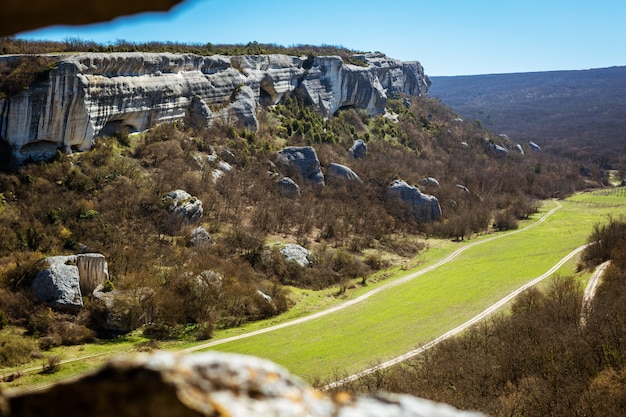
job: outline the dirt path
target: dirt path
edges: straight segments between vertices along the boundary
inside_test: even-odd
[[[590,311],[591,300],[592,301],[594,297],[601,278],[607,268],[610,264],[610,260],[597,266],[594,272],[590,278],[587,286],[585,289],[583,297],[583,302],[581,312],[581,326],[585,326],[587,317]]]

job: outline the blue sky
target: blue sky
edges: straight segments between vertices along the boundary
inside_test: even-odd
[[[363,0],[359,1],[319,0],[312,2],[297,2],[285,0],[188,0],[169,13],[151,13],[117,20],[110,23],[79,27],[55,27],[19,35],[28,38],[56,40],[74,37],[106,43],[122,39],[133,41],[172,41],[221,44],[225,43],[244,44],[253,41],[283,45],[313,44],[339,45],[362,51],[381,51],[394,58],[420,61],[430,76],[523,72],[599,68],[626,64],[626,0],[569,1],[561,0]]]

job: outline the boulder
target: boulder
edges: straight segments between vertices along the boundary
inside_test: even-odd
[[[285,148],[278,153],[278,158],[277,162],[281,165],[285,166],[289,171],[293,171],[309,183],[315,185],[325,185],[324,175],[321,171],[318,157],[313,147],[308,146],[302,147],[291,146]]]
[[[55,256],[46,258],[43,262],[44,268],[39,271],[32,284],[33,294],[38,301],[60,310],[76,311],[83,307],[83,303],[80,282],[79,269],[76,264],[76,256]]]
[[[300,197],[300,188],[291,178],[287,177],[283,177],[283,178],[279,180],[276,184],[279,192],[282,196],[289,198],[296,198]]]
[[[280,252],[284,257],[287,262],[294,262],[303,267],[311,266],[313,263],[313,257],[311,252],[305,248],[299,245],[295,244],[286,244],[285,247],[281,248]]]
[[[196,247],[204,247],[213,243],[212,239],[209,233],[203,226],[199,226],[192,230],[189,240],[191,246]]]
[[[521,145],[522,144],[517,144],[516,143],[515,148],[521,155],[524,155],[525,154],[523,149]]]
[[[471,195],[471,194],[468,188],[465,186],[461,184],[456,184],[456,187],[464,194],[468,196]]]
[[[431,195],[423,194],[417,187],[408,185],[404,180],[394,180],[391,184],[388,189],[390,200],[395,201],[400,201],[405,204],[409,212],[415,219],[419,223],[433,222],[441,219],[442,215],[442,211],[437,198]]]
[[[202,202],[197,198],[192,196],[184,190],[174,190],[167,194],[164,198],[167,205],[166,208],[168,212],[176,216],[180,219],[190,224],[196,223],[199,221],[203,214]]]
[[[236,165],[238,164],[238,160],[237,158],[232,151],[226,149],[220,152],[220,158],[224,161],[231,165]]]
[[[91,294],[100,284],[109,279],[108,266],[104,255],[96,253],[86,253],[77,255],[61,256],[55,256],[46,258],[42,261],[43,267],[37,274],[32,284],[32,290],[37,300],[59,310],[79,310],[83,305],[82,296]]]
[[[440,184],[438,180],[432,177],[426,177],[419,180],[419,184],[428,187],[434,187],[439,189],[440,188]]]
[[[187,416],[201,417],[218,416],[247,417],[256,416],[305,417],[360,417],[379,416],[402,417],[478,417],[482,414],[457,410],[450,406],[411,396],[380,393],[372,396],[355,396],[343,392],[332,395],[315,390],[283,368],[267,360],[233,353],[207,352],[183,355],[170,352],[160,351],[153,354],[142,354],[134,356],[124,356],[111,360],[99,370],[83,376],[52,385],[44,390],[0,391],[0,412],[3,417],[44,417],[79,416],[102,417],[117,416],[121,417],[142,416],[158,417]]]
[[[535,151],[540,152],[541,150],[540,146],[538,145],[533,141],[529,141],[529,143],[528,143],[531,149]]]
[[[350,155],[355,159],[359,159],[364,158],[367,154],[368,149],[367,145],[362,139],[358,139],[353,142],[353,144],[349,150]]]
[[[328,182],[341,183],[362,184],[363,182],[359,176],[350,168],[344,165],[339,164],[335,163],[330,163],[326,171],[326,177]]]

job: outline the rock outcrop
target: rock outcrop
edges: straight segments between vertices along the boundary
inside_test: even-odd
[[[401,62],[379,54],[360,55],[364,67],[344,63],[341,58],[333,56],[310,58],[281,55],[237,56],[199,56],[191,54],[151,53],[86,53],[55,56],[59,63],[49,74],[48,80],[40,82],[14,96],[0,100],[0,138],[10,145],[17,164],[28,159],[45,159],[54,155],[57,149],[68,151],[89,149],[97,135],[109,135],[122,128],[132,131],[142,131],[161,123],[185,119],[192,125],[210,126],[215,120],[253,130],[258,127],[256,113],[258,104],[276,104],[287,94],[297,93],[311,101],[322,114],[331,116],[340,108],[348,106],[363,109],[372,114],[384,113],[387,97],[401,94],[424,95],[431,83],[418,62]],[[18,57],[0,55],[0,65]]]
[[[0,391],[0,417],[59,417],[63,416],[118,417],[148,416],[155,417],[190,416],[198,417],[219,416],[245,417],[254,416],[305,417],[357,417],[378,416],[401,417],[480,417],[478,413],[459,411],[449,406],[407,395],[378,394],[374,396],[353,396],[342,392],[333,396],[315,390],[283,368],[267,360],[235,354],[212,352],[182,356],[166,352],[159,352],[154,354],[114,359],[98,371],[78,379],[55,385],[45,390],[4,393]]]
[[[38,301],[60,310],[79,310],[83,305],[82,296],[91,294],[99,285],[109,278],[107,262],[102,254],[89,253],[87,254],[49,257],[43,260],[44,267],[40,270],[34,279],[32,285],[33,294]]]
[[[310,184],[315,185],[325,185],[325,180],[320,168],[320,163],[316,152],[314,148],[310,146],[302,147],[290,146],[281,150],[278,154],[278,164],[288,170],[287,174],[291,177],[294,173]]]
[[[442,211],[437,198],[431,195],[424,194],[416,187],[408,185],[405,181],[399,180],[394,180],[388,188],[390,200],[400,201],[405,204],[408,211],[418,223],[432,222],[441,219],[442,215]]]

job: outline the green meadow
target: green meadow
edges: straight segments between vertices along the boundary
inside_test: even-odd
[[[465,322],[521,286],[546,272],[573,250],[586,243],[594,224],[605,221],[609,215],[618,216],[626,213],[626,196],[619,188],[612,193],[601,192],[580,194],[560,202],[563,206],[544,222],[517,233],[509,233],[499,238],[469,248],[452,261],[406,283],[386,289],[363,302],[329,315],[302,324],[215,346],[210,349],[249,354],[270,359],[308,380],[322,379],[355,372],[410,351]],[[428,267],[460,247],[478,241],[490,239],[494,235],[446,246],[426,252],[418,269],[396,272],[397,277]],[[556,205],[549,200],[529,222],[535,221]],[[574,274],[576,262],[568,262],[557,273]]]

